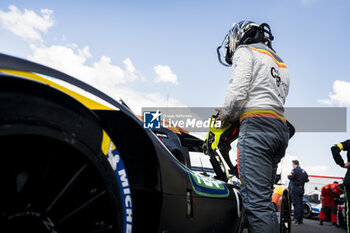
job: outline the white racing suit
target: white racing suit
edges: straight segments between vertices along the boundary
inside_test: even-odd
[[[286,66],[280,58],[269,48],[262,43],[242,45],[236,50],[232,59],[232,77],[228,86],[222,111],[226,118],[236,119],[240,117],[240,128],[238,144],[238,168],[241,181],[241,193],[249,224],[250,233],[274,233],[279,232],[279,226],[273,204],[271,200],[277,165],[285,154],[289,138],[288,130],[284,116],[284,104],[289,88],[289,75]]]

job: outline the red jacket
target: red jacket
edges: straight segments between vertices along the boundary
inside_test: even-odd
[[[321,197],[323,197],[322,205],[325,206],[336,206],[334,199],[340,196],[343,192],[343,191],[338,190],[338,184],[337,184],[331,183],[333,184],[328,184],[322,187],[321,193]]]

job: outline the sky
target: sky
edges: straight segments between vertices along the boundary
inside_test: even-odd
[[[275,38],[272,46],[287,65],[290,74],[291,84],[285,107],[350,107],[350,76],[348,69],[350,65],[348,41],[350,37],[350,2],[346,0],[287,0],[211,1],[207,0],[197,1],[79,1],[31,1],[1,0],[0,5],[0,52],[34,61],[57,69],[82,80],[98,88],[117,100],[121,98],[137,113],[141,113],[141,107],[157,106],[164,107],[180,106],[203,107],[217,107],[222,105],[231,70],[219,64],[216,53],[216,48],[221,42],[233,23],[246,19],[260,23],[269,23]],[[290,141],[282,171],[291,171],[291,159],[298,159],[303,167],[310,174],[320,175],[343,176],[346,171],[335,164],[330,152],[330,146],[350,138],[349,131],[349,121],[347,121],[347,132],[321,133],[297,133]]]

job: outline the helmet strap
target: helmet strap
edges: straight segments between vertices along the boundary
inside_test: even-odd
[[[220,51],[224,44],[228,36],[229,35],[226,35],[223,41],[220,46],[217,47],[217,53],[219,62],[223,65],[227,67],[230,67],[232,64],[231,58],[229,58],[229,48],[227,44],[225,45],[226,49],[226,54],[224,55],[226,63],[225,64],[222,60]]]
[[[259,27],[261,33],[263,37],[264,43],[267,43],[267,46],[274,51],[274,49],[272,47],[272,40],[274,39],[274,35],[273,37],[270,26],[266,23],[262,23]],[[267,33],[267,36],[265,36],[265,33]]]

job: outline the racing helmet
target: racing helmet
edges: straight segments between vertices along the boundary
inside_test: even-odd
[[[262,42],[264,43],[272,49],[271,41],[274,39],[272,35],[271,30],[268,24],[264,23],[259,26],[259,25],[251,21],[245,20],[238,23],[234,23],[229,31],[225,37],[221,45],[217,49],[218,56],[219,62],[225,66],[232,66],[232,58],[234,53],[239,45],[255,43]],[[224,46],[223,50],[224,49],[223,53],[225,58],[225,63],[221,60],[221,56],[220,49]]]

